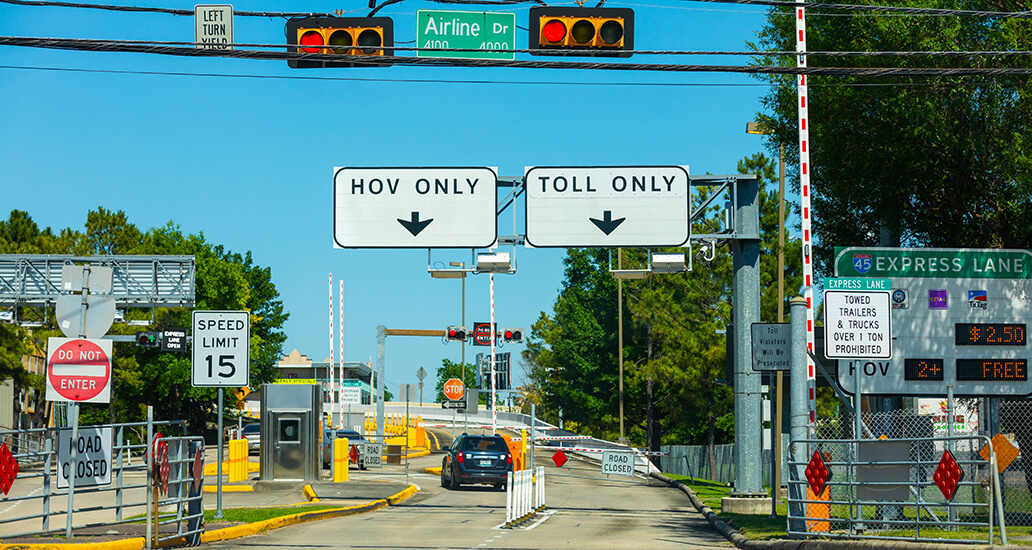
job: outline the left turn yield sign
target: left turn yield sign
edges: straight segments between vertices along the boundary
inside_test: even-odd
[[[110,395],[112,344],[110,340],[96,339],[74,339],[53,337],[48,339],[48,358],[46,382],[46,400],[53,401],[104,403],[110,403]]]

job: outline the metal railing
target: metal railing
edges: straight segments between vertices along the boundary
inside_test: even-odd
[[[0,442],[6,442],[20,468],[9,495],[0,497],[4,509],[0,513],[0,538],[48,534],[63,531],[73,535],[74,528],[115,525],[129,522],[128,514],[143,514],[147,512],[149,480],[147,464],[133,455],[141,455],[148,446],[144,443],[130,443],[126,430],[134,430],[138,436],[144,436],[158,425],[166,432],[185,433],[185,425],[180,421],[151,422],[144,422],[88,426],[81,428],[109,428],[112,433],[110,463],[91,465],[110,469],[110,484],[91,486],[82,484],[77,480],[70,498],[67,487],[59,487],[62,473],[59,469],[68,465],[59,464],[59,448],[62,435],[71,433],[71,428],[50,428],[0,432]],[[56,527],[56,520],[62,516],[64,526]],[[203,445],[200,437],[169,439],[198,440]]]
[[[884,440],[860,439],[812,439],[793,442],[793,451],[789,457],[789,485],[788,535],[855,539],[860,538],[898,540],[942,540],[942,529],[959,532],[949,537],[949,542],[993,543],[994,522],[998,521],[1002,542],[1006,544],[999,476],[991,443],[984,435]],[[946,498],[935,480],[936,472],[947,448],[964,474],[950,498]],[[809,479],[816,477],[810,465],[816,454],[822,459],[830,477],[816,494]]]

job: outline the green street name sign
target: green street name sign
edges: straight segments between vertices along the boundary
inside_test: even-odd
[[[872,248],[852,247],[848,248],[836,248],[835,273],[837,277],[916,278],[995,279],[1032,279],[1032,252],[1026,250],[910,248]]]
[[[476,12],[433,10],[417,10],[417,21],[416,43],[418,48],[446,48],[476,50],[514,49],[516,33],[516,14],[501,12]],[[419,50],[416,57],[515,60],[515,52],[472,51],[466,52],[444,51],[425,51]]]
[[[891,291],[891,279],[855,277],[840,277],[838,278],[827,278],[824,282],[824,290],[852,290],[875,291]]]

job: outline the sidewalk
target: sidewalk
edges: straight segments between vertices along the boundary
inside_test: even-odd
[[[393,481],[355,479],[354,474],[348,482],[339,483],[323,480],[313,482],[293,481],[259,481],[255,474],[254,479],[230,484],[223,482],[222,510],[250,508],[303,506],[309,504],[336,507],[331,509],[297,513],[252,523],[234,523],[226,521],[209,521],[201,542],[210,542],[241,537],[281,527],[320,519],[358,514],[378,510],[405,500],[416,493],[415,486]],[[71,547],[80,550],[139,550],[146,547],[146,523],[136,523],[74,528],[71,541],[64,537],[64,531],[46,536],[36,536],[3,538],[0,550],[37,550],[67,548]],[[205,490],[204,509],[211,510],[216,508],[216,494]],[[205,475],[205,489],[214,490],[215,483],[214,476]]]

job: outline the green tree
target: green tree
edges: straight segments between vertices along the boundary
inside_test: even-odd
[[[909,77],[813,76],[808,78],[811,182],[816,266],[826,276],[831,275],[833,246],[911,246],[1028,248],[1032,242],[1032,105],[1032,88],[1027,76],[992,76]],[[889,16],[854,11],[830,17],[807,18],[808,48],[812,51],[1011,51],[1032,49],[1032,23],[1026,19],[970,17]],[[787,161],[797,193],[799,167],[796,88],[793,76],[759,76],[770,84],[761,119],[773,132],[769,145],[787,144]],[[810,67],[1031,67],[1029,56],[976,56],[808,57]],[[793,9],[772,8],[755,46],[756,51],[794,50],[795,22]],[[949,0],[933,5],[945,9],[1027,10],[1026,2],[965,2]],[[795,65],[795,58],[760,55],[754,59],[759,63]],[[911,6],[932,6],[926,2],[913,2]]]

